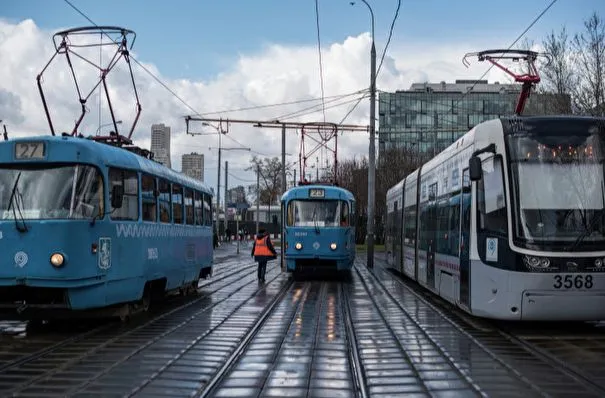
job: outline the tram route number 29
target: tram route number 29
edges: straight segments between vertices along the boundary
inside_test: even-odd
[[[580,289],[589,289],[593,288],[593,275],[554,275],[553,284],[554,289],[569,289],[573,288]]]

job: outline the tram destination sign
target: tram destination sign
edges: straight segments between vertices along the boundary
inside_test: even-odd
[[[45,156],[45,146],[44,142],[17,142],[15,145],[15,159],[43,159]]]
[[[309,189],[309,197],[312,198],[324,198],[325,196],[325,190],[320,188],[313,188]]]

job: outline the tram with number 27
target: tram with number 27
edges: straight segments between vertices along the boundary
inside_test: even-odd
[[[439,154],[389,190],[387,196],[386,250],[388,264],[427,289],[471,314],[479,317],[510,320],[564,320],[585,321],[605,319],[605,196],[604,173],[605,147],[605,118],[557,116],[553,117],[513,117],[496,119],[479,124]]]
[[[180,291],[185,294],[196,293],[199,279],[211,275],[213,261],[211,191],[206,185],[129,150],[90,139],[67,136],[57,137],[44,136],[9,140],[0,143],[0,292],[0,310],[4,316],[29,319],[101,315],[125,317],[147,309],[152,300],[161,299],[168,291]]]

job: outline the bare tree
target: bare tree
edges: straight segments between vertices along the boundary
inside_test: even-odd
[[[427,157],[405,148],[395,148],[384,151],[378,160],[376,171],[376,235],[379,243],[381,241],[384,221],[386,214],[386,192],[419,166]],[[366,233],[366,229],[368,194],[367,189],[368,161],[366,157],[343,160],[339,163],[338,172],[340,185],[352,192],[356,199],[356,212],[358,216],[356,226],[356,235],[358,243],[363,243]]]
[[[281,176],[281,162],[278,157],[268,158],[260,158],[255,156],[250,160],[251,166],[245,170],[252,170],[259,173],[260,177],[259,182],[259,195],[254,194],[255,201],[259,201],[259,204],[268,205],[268,214],[270,214],[271,209],[271,205],[275,203],[282,191]],[[253,185],[248,188],[249,193],[256,192],[256,185]]]
[[[538,90],[543,96],[543,102],[545,106],[541,113],[546,114],[561,114],[571,112],[570,96],[574,88],[575,77],[571,62],[572,62],[572,50],[568,36],[567,30],[564,26],[558,34],[553,31],[546,36],[542,43],[545,52],[549,54],[549,60],[544,60],[540,63],[541,83]]]
[[[578,79],[575,88],[574,104],[580,113],[596,116],[601,116],[605,115],[605,22],[595,11],[584,23],[585,29],[584,33],[576,34],[573,39],[572,44],[574,52],[574,63]]]

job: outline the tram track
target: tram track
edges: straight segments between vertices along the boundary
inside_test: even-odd
[[[93,330],[94,336],[89,335],[84,339],[80,337],[74,344],[69,340],[59,343],[51,349],[42,350],[27,357],[15,360],[12,364],[7,364],[0,374],[0,393],[14,393],[23,392],[38,385],[47,385],[51,377],[60,376],[87,359],[98,356],[99,351],[123,340],[154,325],[174,322],[174,317],[179,317],[189,318],[191,310],[201,312],[205,309],[196,310],[195,305],[211,300],[210,296],[223,295],[221,302],[227,300],[248,284],[244,283],[254,274],[253,266],[240,268],[237,272],[226,272],[224,276],[211,280],[204,280],[198,290],[202,289],[202,295],[175,308],[169,308],[158,315],[153,314],[150,320],[141,319],[126,325],[121,325],[114,328],[110,324],[101,335],[99,330]],[[77,381],[79,375],[68,373],[66,380],[72,382],[67,384],[83,384]],[[14,378],[16,374],[27,375],[20,383]],[[2,384],[3,379],[11,379],[18,382],[11,383],[7,386]],[[212,286],[213,290],[204,290]],[[48,363],[54,364],[49,368]],[[112,333],[105,333],[110,329]],[[31,392],[36,395],[35,389]],[[242,271],[246,276],[241,276]]]
[[[362,362],[361,361],[361,354],[359,351],[359,346],[356,333],[352,321],[352,313],[349,299],[344,287],[341,283],[339,291],[339,295],[343,304],[343,315],[345,322],[347,341],[347,347],[350,354],[350,364],[351,372],[354,376],[353,380],[358,398],[365,398],[369,397],[368,383]]]
[[[29,335],[19,339],[10,339],[10,343],[4,347],[3,352],[0,352],[0,375],[5,372],[42,357],[66,346],[75,344],[89,338],[103,334],[108,331],[120,330],[131,325],[119,324],[113,321],[109,321],[102,325],[68,337],[59,341],[55,341],[47,335],[41,340],[36,333],[32,339]],[[156,317],[168,315],[173,311],[177,311],[195,303],[214,293],[214,291],[208,291],[195,298],[178,296],[167,297],[153,312],[157,313]],[[246,268],[242,268],[235,272],[219,272],[216,277],[212,279],[202,280],[198,286],[198,293],[205,288],[246,271]],[[134,323],[141,322],[140,316]],[[180,305],[176,308],[173,307],[175,303]],[[185,303],[179,304],[183,299],[185,299]],[[228,267],[221,267],[223,269],[228,269]]]
[[[228,371],[221,375],[214,389],[198,392],[195,397],[211,396],[221,397],[246,396],[250,397],[271,396],[309,396],[350,397],[356,395],[354,379],[350,358],[344,301],[340,283],[331,281],[295,281],[294,287],[276,308],[242,352],[237,361],[229,364]]]
[[[360,350],[372,353],[376,361],[370,361],[362,357],[362,363],[366,369],[371,393],[394,394],[409,394],[418,393],[430,395],[444,389],[455,390],[462,394],[478,396],[489,396],[469,376],[458,361],[452,357],[442,343],[425,330],[427,326],[418,322],[373,273],[354,265],[354,278],[360,281],[359,287],[363,287],[365,299],[365,307],[373,307],[375,311],[367,310],[365,319],[360,319],[358,323],[365,324],[364,337],[360,337]],[[386,372],[389,377],[385,377],[379,372],[369,372],[370,369],[380,370],[380,366],[367,366],[380,364],[378,359],[382,353],[393,359],[392,364],[397,372]],[[362,300],[358,291],[356,300]]]
[[[523,333],[527,331],[527,325],[472,317],[451,304],[414,284],[399,277],[399,274],[391,270],[387,271],[378,269],[383,272],[389,274],[393,280],[417,299],[423,302],[437,314],[457,329],[459,333],[470,337],[499,363],[507,369],[537,394],[547,397],[567,396],[582,397],[596,397],[605,396],[605,391],[602,375],[593,374],[602,381],[596,384],[587,373],[573,364],[579,360],[572,355],[563,359],[533,344],[528,336],[523,337]],[[534,329],[530,331],[533,336],[552,335],[553,329]],[[483,375],[470,374],[477,381],[484,382]],[[605,360],[600,360],[600,370],[605,366]],[[486,384],[490,381],[485,379]],[[572,364],[566,362],[571,360]]]
[[[283,304],[284,298],[289,292],[293,290],[294,283],[291,279],[288,284],[284,286],[283,290],[273,299],[269,306],[265,308],[258,320],[251,328],[235,349],[211,379],[206,384],[203,389],[199,390],[192,395],[194,398],[212,396],[217,391],[221,383],[224,383],[230,372],[232,372],[238,362],[239,359],[248,347],[253,339],[266,323],[270,316],[274,314],[275,309],[278,305]],[[291,318],[295,316],[295,311],[292,311]],[[297,308],[298,304],[293,307]],[[308,289],[303,294],[307,293]]]

